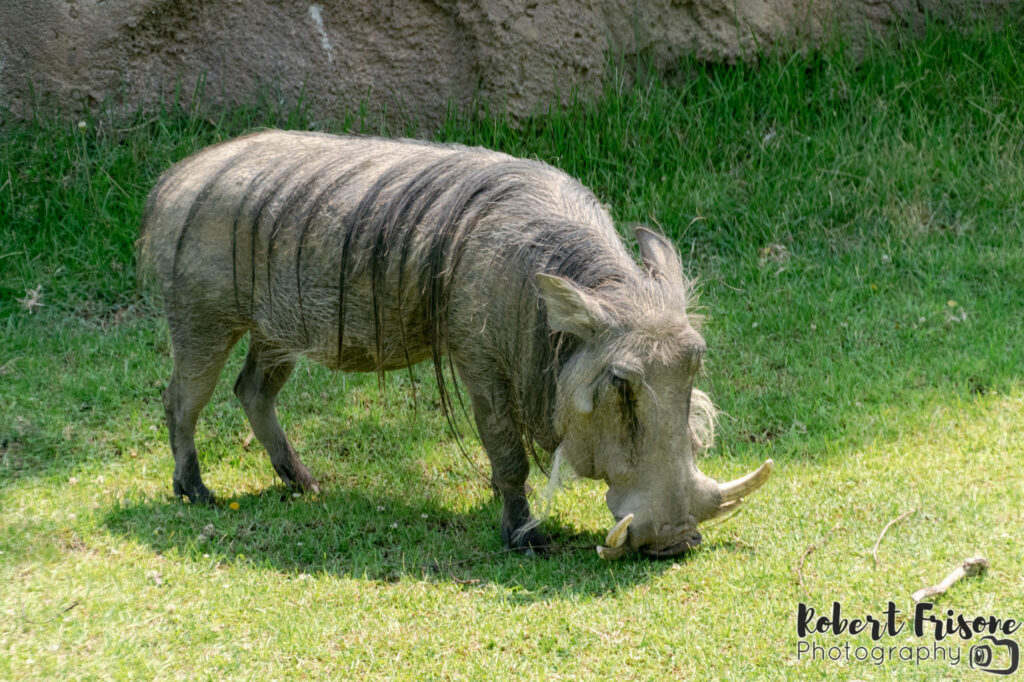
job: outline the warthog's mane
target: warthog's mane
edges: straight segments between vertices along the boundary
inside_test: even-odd
[[[559,361],[574,349],[579,340],[548,332],[533,276],[538,271],[562,276],[587,289],[602,292],[613,306],[663,305],[662,293],[647,301],[654,279],[640,270],[621,242],[608,215],[591,192],[564,173],[545,164],[480,149],[415,141],[336,137],[314,133],[273,132],[239,138],[181,162],[161,177],[147,204],[140,243],[142,262],[163,260],[173,286],[168,305],[170,315],[177,311],[178,280],[184,271],[183,255],[206,201],[236,201],[224,209],[230,216],[231,277],[236,319],[251,319],[266,307],[274,319],[264,326],[284,357],[307,353],[321,341],[313,331],[332,327],[334,366],[343,367],[348,307],[366,303],[349,297],[356,278],[369,280],[375,367],[383,377],[389,347],[397,345],[411,365],[410,335],[426,332],[443,411],[452,428],[455,404],[445,376],[456,377],[449,347],[450,298],[468,246],[476,233],[486,234],[487,253],[472,255],[492,262],[496,276],[509,277],[509,296],[524,296],[533,303],[517,307],[517,329],[528,330],[515,344],[524,357],[508,360],[531,368],[532,377],[520,377],[512,388],[521,406],[533,400],[550,413]],[[173,196],[192,202],[182,214],[171,257],[154,253],[158,240],[149,238],[151,215]],[[709,437],[714,411],[706,397],[694,400],[701,434]],[[517,415],[529,447],[538,413]],[[317,280],[309,272],[329,261],[334,270],[332,284]],[[416,307],[426,329],[409,330],[403,312]],[[689,297],[689,281],[672,293],[673,304],[684,308]],[[264,139],[289,150],[269,163]],[[331,349],[317,348],[316,360],[331,364]],[[396,320],[399,339],[392,339]]]

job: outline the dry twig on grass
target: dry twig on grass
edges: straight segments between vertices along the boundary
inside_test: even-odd
[[[964,560],[939,583],[916,591],[911,597],[914,602],[919,602],[928,597],[939,595],[943,594],[955,583],[964,577],[977,575],[985,571],[988,567],[988,562],[984,557],[978,556]]]
[[[905,512],[887,523],[881,532],[875,544],[872,549],[872,554],[875,564],[878,565],[877,551],[882,540],[890,527],[908,517],[917,511],[916,506],[915,508]]]
[[[22,356],[18,356],[10,359],[2,365],[0,365],[0,376],[3,376],[13,371],[13,367],[14,363],[22,358]]]
[[[798,584],[806,593],[802,580],[802,576],[803,568],[807,558],[811,553],[825,544],[830,538],[833,533],[839,528],[840,523],[838,520],[835,525],[830,529],[819,543],[810,545],[805,551],[800,560],[797,569]]]
[[[61,610],[51,617],[40,620],[29,619],[26,615],[24,603],[22,606],[22,611],[21,615],[24,622],[35,625],[40,625],[55,621],[61,617],[64,614],[69,612],[82,603],[78,600],[74,600],[71,604]]]

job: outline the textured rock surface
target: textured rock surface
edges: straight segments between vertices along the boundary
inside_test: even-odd
[[[108,99],[119,109],[148,108],[182,90],[187,102],[198,82],[205,84],[204,103],[250,102],[261,88],[290,105],[302,93],[317,117],[339,119],[365,99],[371,112],[412,113],[426,126],[442,119],[450,101],[462,107],[475,96],[520,117],[571,91],[596,92],[602,85],[609,53],[628,57],[642,55],[664,68],[681,55],[692,54],[703,60],[736,61],[768,48],[814,47],[829,31],[839,31],[853,47],[875,32],[897,25],[920,29],[927,13],[944,20],[996,10],[1012,0],[608,0],[395,0],[306,3],[266,0],[0,0],[0,105],[23,115],[36,103],[69,111],[91,108]]]

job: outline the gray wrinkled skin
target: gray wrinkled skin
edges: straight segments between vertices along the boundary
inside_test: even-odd
[[[696,452],[712,435],[713,410],[706,396],[692,387],[705,344],[686,311],[689,287],[672,244],[642,227],[637,232],[643,264],[637,265],[594,195],[567,174],[541,163],[459,146],[269,130],[210,147],[167,170],[149,196],[140,243],[143,259],[156,274],[166,305],[175,363],[164,401],[174,460],[173,491],[194,501],[213,502],[202,480],[194,440],[196,421],[234,344],[249,331],[249,351],[234,390],[281,480],[307,491],[318,487],[290,444],[276,419],[275,400],[300,355],[343,371],[384,372],[432,358],[438,378],[451,367],[464,382],[481,438],[492,465],[493,484],[503,498],[502,537],[513,548],[542,547],[547,543],[531,516],[524,491],[532,442],[552,453],[556,448],[580,475],[608,481],[607,504],[617,520],[633,512],[628,545],[656,556],[676,554],[700,542],[696,524],[714,515],[721,502],[717,484],[696,469]],[[451,397],[442,389],[442,407],[452,409]]]

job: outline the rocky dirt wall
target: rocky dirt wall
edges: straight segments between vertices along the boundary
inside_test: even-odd
[[[461,108],[476,97],[520,117],[574,91],[596,93],[602,86],[611,54],[629,59],[639,55],[664,68],[683,55],[724,62],[750,59],[763,50],[815,48],[829,32],[839,32],[854,49],[870,35],[901,26],[920,31],[927,15],[948,21],[985,13],[998,15],[1010,0],[615,0],[412,0],[291,2],[267,0],[0,0],[0,105],[24,116],[36,105],[75,113],[110,101],[119,110],[152,107],[181,89],[187,101],[198,82],[203,84],[206,105],[251,102],[261,88],[290,105],[302,94],[316,117],[339,120],[365,100],[371,113],[412,114],[426,127],[442,120],[450,101]]]

